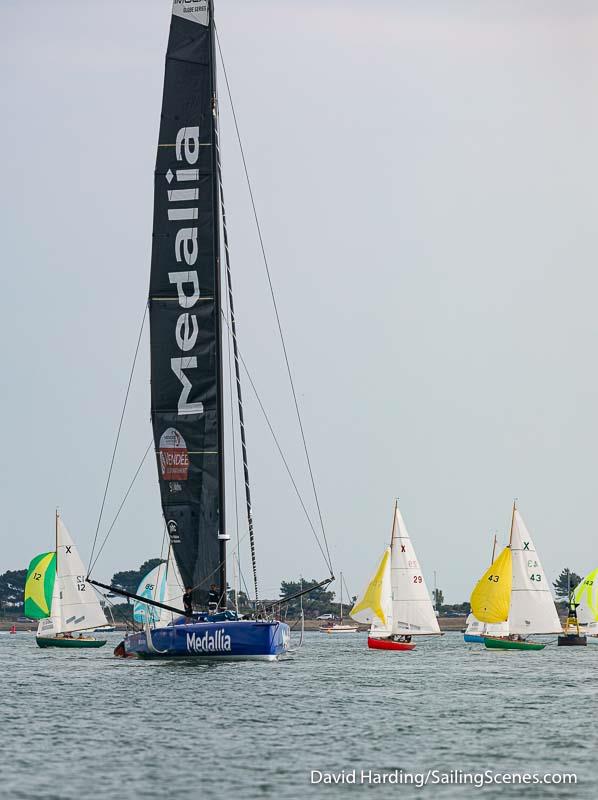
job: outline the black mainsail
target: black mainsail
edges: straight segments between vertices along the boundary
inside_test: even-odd
[[[212,1],[174,0],[166,62],[164,88],[155,177],[153,240],[149,303],[150,316],[152,421],[163,512],[174,553],[185,587],[193,587],[195,602],[205,604],[207,590],[212,583],[219,584],[222,598],[226,588],[224,470],[220,297],[220,248],[218,182],[216,152],[216,87]]]

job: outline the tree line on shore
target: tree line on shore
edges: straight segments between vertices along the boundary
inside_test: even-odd
[[[336,592],[326,587],[318,587],[309,593],[284,604],[286,617],[298,617],[302,609],[306,618],[313,619],[324,614],[340,615],[340,602],[336,598]],[[0,614],[7,616],[15,616],[22,612],[25,582],[27,570],[8,570],[0,576]],[[161,563],[161,559],[154,558],[146,561],[137,569],[117,572],[112,576],[111,585],[135,594],[143,578],[149,571]],[[554,582],[553,586],[558,605],[565,607],[570,593],[581,581],[581,576],[565,567]],[[276,603],[300,592],[309,587],[318,583],[317,579],[305,579],[281,581],[279,597],[264,601],[268,603]],[[442,589],[435,589],[432,598],[439,615],[457,616],[469,613],[469,603],[445,604]],[[130,617],[133,607],[123,598],[113,595],[110,599],[113,606],[120,607],[120,613],[126,617]],[[237,605],[243,614],[252,610],[252,604],[246,592],[239,590],[236,594]],[[344,606],[345,617],[356,598],[351,596]],[[234,603],[234,591],[229,588],[229,600]]]

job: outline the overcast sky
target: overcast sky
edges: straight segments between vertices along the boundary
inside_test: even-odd
[[[344,572],[352,593],[362,588],[388,540],[394,496],[400,503],[430,586],[435,569],[447,601],[464,601],[490,557],[492,531],[505,540],[515,495],[551,580],[566,565],[582,573],[598,565],[596,517],[598,375],[596,371],[598,215],[598,8],[593,0],[499,0],[484,2],[380,0],[218,0],[217,19],[305,422],[335,567]],[[3,0],[0,6],[0,179],[2,410],[0,570],[24,567],[35,553],[53,546],[54,508],[58,505],[86,560],[90,550],[149,279],[153,176],[171,1],[147,0],[143,3]],[[308,500],[308,483],[229,110],[222,101],[223,155],[241,348]],[[262,594],[275,596],[280,579],[327,574],[254,401],[247,395],[248,428]],[[148,459],[95,570],[100,580],[160,553],[162,526],[155,462]],[[145,338],[104,518],[108,525],[150,440],[149,368]]]

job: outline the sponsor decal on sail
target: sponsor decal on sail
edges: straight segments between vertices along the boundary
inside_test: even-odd
[[[185,440],[176,428],[169,427],[161,436],[159,446],[159,453],[161,473],[163,479],[167,481],[187,481],[189,468],[189,455]]]
[[[177,16],[207,26],[209,21],[209,15],[208,0],[174,0],[173,5],[173,16]]]
[[[168,520],[167,524],[167,528],[171,544],[180,544],[181,540],[179,533],[177,522],[174,520]]]
[[[187,651],[191,653],[200,653],[231,652],[231,636],[225,633],[224,629],[219,629],[212,634],[207,631],[202,635],[199,635],[194,632],[186,634]]]
[[[196,347],[199,331],[199,326],[196,315],[189,312],[200,300],[199,277],[196,269],[186,269],[168,273],[169,282],[176,287],[179,306],[183,310],[177,320],[173,336],[181,354],[171,358],[171,369],[182,384],[182,388],[178,403],[178,415],[203,414],[203,402],[188,402],[193,383],[186,371],[197,369],[197,356],[184,355]],[[180,226],[174,237],[174,247],[176,262],[189,268],[195,266],[199,255],[197,222],[199,215],[198,203],[199,197],[199,169],[195,167],[190,169],[167,170],[165,177],[168,185],[167,194],[169,204],[167,212],[168,221]],[[190,166],[196,165],[200,153],[199,126],[182,127],[176,135],[175,152],[177,161]],[[182,184],[182,188],[173,188],[172,181]]]

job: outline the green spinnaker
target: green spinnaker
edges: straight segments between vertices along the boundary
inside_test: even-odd
[[[52,598],[56,576],[56,553],[52,551],[38,555],[30,562],[25,585],[24,604],[24,615],[33,619],[42,619],[51,616]]]

